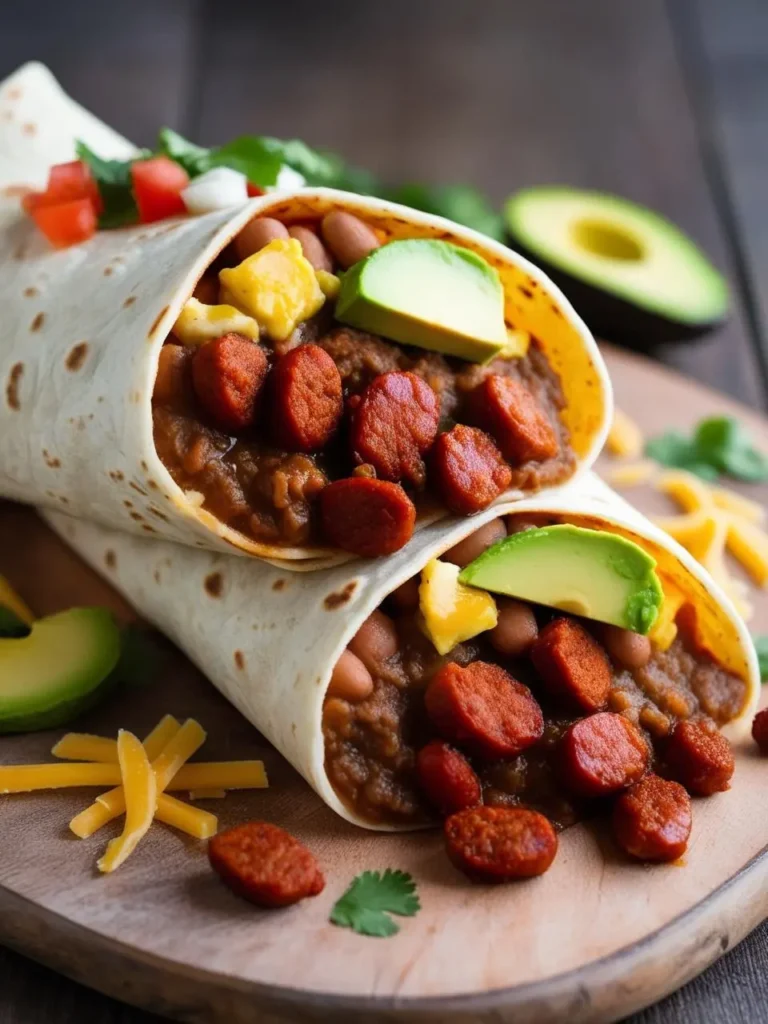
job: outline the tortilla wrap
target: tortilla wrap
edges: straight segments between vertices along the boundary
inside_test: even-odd
[[[80,138],[102,157],[129,158],[135,148],[64,95],[48,71],[40,65],[27,65],[0,86],[0,290],[3,300],[4,333],[0,349],[0,496],[61,510],[128,531],[220,551],[241,553],[293,564],[293,568],[314,568],[347,558],[330,549],[259,543],[224,525],[175,483],[154,449],[151,399],[161,346],[205,269],[247,222],[259,213],[291,220],[313,218],[335,207],[360,214],[386,238],[423,237],[447,239],[473,250],[498,269],[504,288],[506,321],[538,338],[549,364],[561,377],[567,405],[562,414],[577,461],[577,476],[593,463],[603,444],[612,416],[612,392],[605,366],[590,333],[560,291],[538,269],[501,244],[453,223],[376,199],[322,189],[265,195],[237,209],[99,233],[84,245],[54,252],[19,208],[18,186],[42,187],[51,164],[73,158],[75,139]],[[520,491],[504,494],[504,501],[522,496]]]
[[[695,607],[700,636],[722,665],[747,683],[747,696],[743,709],[723,730],[732,739],[748,731],[759,695],[760,679],[755,652],[748,631],[731,602],[697,561],[671,539],[595,477],[589,474],[579,485],[490,509],[469,521],[425,526],[409,547],[384,561],[335,567],[321,574],[296,574],[207,551],[193,551],[165,542],[149,541],[51,512],[46,516],[48,523],[97,571],[110,581],[146,619],[171,638],[255,727],[290,761],[329,806],[348,820],[361,826],[388,829],[362,820],[342,804],[325,773],[321,719],[324,695],[335,663],[363,622],[396,587],[420,571],[424,565],[495,516],[510,513],[548,513],[577,517],[582,525],[617,531],[647,549],[657,561],[657,569],[664,582],[672,582]]]

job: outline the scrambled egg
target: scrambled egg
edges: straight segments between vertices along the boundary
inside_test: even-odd
[[[683,593],[668,580],[664,580],[662,584],[664,592],[664,598],[655,621],[648,635],[655,648],[664,651],[668,650],[675,639],[678,631],[675,619],[685,600]]]
[[[173,328],[173,332],[184,345],[200,345],[211,339],[217,338],[229,332],[235,332],[257,341],[260,333],[259,323],[230,304],[207,305],[194,298],[190,298],[183,308]]]
[[[466,586],[458,581],[460,569],[457,565],[432,559],[423,570],[419,593],[421,611],[424,631],[440,654],[445,655],[458,644],[496,626],[498,618],[497,608],[493,597],[485,591]]]
[[[300,243],[292,239],[275,239],[236,267],[220,271],[220,281],[225,293],[235,305],[256,319],[272,340],[280,341],[288,337],[299,323],[313,316],[323,306],[325,299],[312,266],[303,255]]]

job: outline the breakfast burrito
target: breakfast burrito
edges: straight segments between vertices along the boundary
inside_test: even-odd
[[[352,823],[383,830],[420,827],[466,802],[535,808],[563,827],[584,816],[597,798],[615,793],[652,769],[682,781],[691,792],[709,793],[727,788],[734,765],[726,741],[748,731],[759,693],[758,665],[749,634],[728,598],[689,554],[590,474],[578,485],[483,511],[474,520],[426,525],[408,548],[383,561],[337,566],[323,573],[293,574],[281,568],[139,538],[55,513],[46,517],[55,530],[151,622],[165,632],[292,764],[330,807]]]
[[[313,569],[348,558],[391,555],[407,544],[415,530],[448,515],[459,519],[574,479],[591,465],[604,441],[613,408],[609,379],[593,339],[565,298],[541,271],[504,246],[457,224],[374,198],[323,188],[259,192],[232,168],[216,167],[197,177],[169,156],[139,153],[65,96],[44,68],[30,65],[0,87],[0,284],[4,301],[4,330],[0,354],[0,494],[139,534]],[[145,223],[99,231],[107,206],[113,218],[117,194]]]

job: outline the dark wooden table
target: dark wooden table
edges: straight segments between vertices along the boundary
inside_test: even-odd
[[[201,143],[218,143],[246,131],[304,138],[394,179],[474,183],[498,201],[519,186],[550,181],[616,191],[663,212],[692,234],[727,274],[733,284],[733,313],[728,324],[704,342],[657,353],[664,361],[759,408],[768,401],[768,131],[768,3],[764,0],[439,0],[391,0],[378,4],[347,0],[251,0],[40,0],[4,4],[0,18],[0,79],[29,58],[44,60],[73,95],[134,141],[150,145],[160,124],[172,125]],[[764,926],[698,979],[665,1001],[632,1018],[632,1024],[696,1024],[704,1020],[743,1024],[765,1020],[768,1001],[768,924]],[[152,1017],[86,990],[14,954],[0,950],[0,1024],[150,1024]]]

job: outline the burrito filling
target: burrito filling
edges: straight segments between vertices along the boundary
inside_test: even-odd
[[[520,515],[493,520],[396,589],[358,631],[334,669],[322,710],[326,773],[340,799],[350,810],[371,823],[414,825],[460,809],[456,798],[498,807],[528,807],[544,814],[559,828],[567,827],[651,771],[683,783],[691,792],[704,794],[727,788],[733,764],[726,740],[716,731],[741,713],[748,695],[746,682],[720,665],[703,644],[694,609],[641,548],[607,531],[586,529],[574,519]],[[477,780],[475,796],[470,798],[448,771],[435,775],[435,746],[470,764],[466,772]],[[699,764],[715,746],[721,751],[713,764]]]
[[[497,270],[476,253],[439,239],[385,240],[360,218],[336,209],[320,221],[285,224],[268,216],[252,220],[201,279],[161,351],[153,398],[154,442],[160,459],[191,500],[229,527],[258,542],[280,546],[332,546],[362,556],[386,555],[406,544],[418,518],[446,510],[461,516],[481,511],[508,490],[532,491],[564,482],[574,471],[575,455],[561,414],[565,401],[559,377],[550,366],[537,339],[505,322],[503,289]]]

